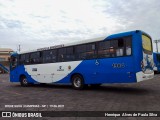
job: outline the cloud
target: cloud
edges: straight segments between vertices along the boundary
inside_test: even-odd
[[[160,11],[160,2],[157,0],[151,0],[153,1],[147,0],[143,1],[135,0],[126,1],[128,0],[122,0],[119,2],[116,1],[116,0],[110,2],[110,7],[107,9],[112,15],[118,17],[116,18],[122,20],[121,23],[126,24],[125,32],[126,31],[131,30],[138,29],[142,30],[146,32],[151,36],[153,40],[158,39],[160,39],[160,33],[159,29],[160,25],[160,15],[158,11]],[[154,50],[155,52],[155,45],[153,41]],[[160,42],[159,44],[159,52],[160,50]],[[116,31],[119,32],[119,31],[120,30]],[[107,12],[106,10],[105,12]]]
[[[26,50],[45,46],[49,46],[52,44],[57,44],[66,43],[74,41],[84,40],[85,39],[103,36],[107,36],[114,33],[132,30],[139,29],[143,30],[147,32],[155,39],[159,38],[159,32],[160,16],[158,12],[160,9],[160,2],[157,0],[144,0],[146,1],[132,0],[129,1],[125,0],[78,0],[33,0],[17,0],[11,1],[0,0],[0,15],[1,13],[0,22],[0,33],[1,37],[0,42],[2,43],[0,47],[7,46],[13,48],[15,51],[18,44],[22,44],[22,50]]]

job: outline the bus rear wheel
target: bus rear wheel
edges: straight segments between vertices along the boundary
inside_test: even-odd
[[[29,85],[27,78],[25,76],[21,76],[20,81],[21,86],[26,87]]]
[[[77,90],[81,90],[84,89],[85,84],[84,86],[84,80],[82,76],[78,74],[77,74],[73,76],[72,79],[72,87]]]

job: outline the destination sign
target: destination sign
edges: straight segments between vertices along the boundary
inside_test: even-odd
[[[47,47],[37,49],[37,51],[47,50],[52,49],[64,47],[64,44],[60,45],[59,45]]]

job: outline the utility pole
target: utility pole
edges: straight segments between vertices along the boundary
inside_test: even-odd
[[[19,43],[18,48],[18,52],[22,51],[21,50],[21,47]]]
[[[154,41],[156,44],[157,54],[158,52],[158,44],[160,41],[160,40],[154,40]]]

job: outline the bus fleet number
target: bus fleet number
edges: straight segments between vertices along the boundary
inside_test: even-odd
[[[114,68],[124,68],[125,66],[125,64],[123,63],[113,63],[112,66]]]

